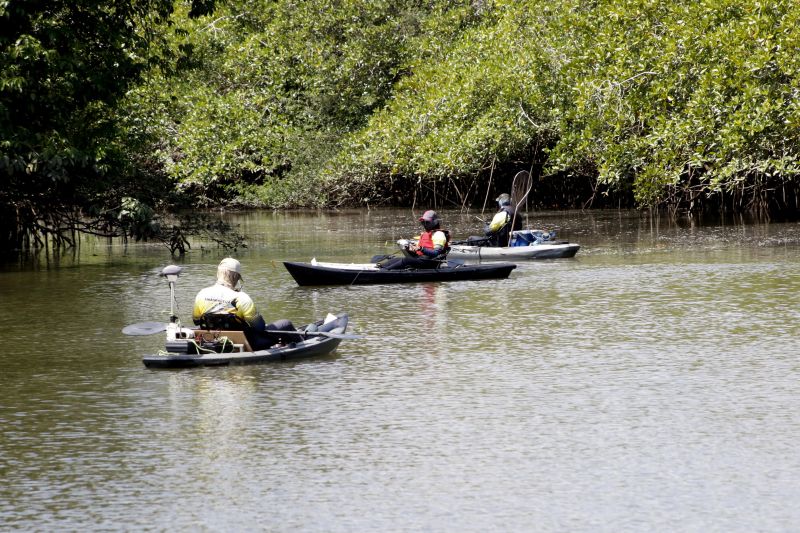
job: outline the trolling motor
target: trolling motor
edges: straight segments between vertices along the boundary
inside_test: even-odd
[[[178,351],[186,349],[186,343],[185,339],[192,337],[194,332],[190,329],[181,327],[180,321],[176,314],[175,307],[176,300],[175,297],[175,284],[182,269],[183,268],[176,265],[169,265],[161,271],[160,275],[166,278],[170,287],[170,322],[167,326],[167,351]]]
[[[182,269],[181,267],[174,265],[169,265],[162,270],[159,275],[166,278],[170,286],[171,296],[170,323],[166,324],[162,322],[145,322],[128,325],[122,329],[122,333],[128,335],[149,335],[161,332],[166,330],[168,339],[183,338],[187,338],[187,332],[192,333],[191,329],[181,327],[179,318],[176,314],[175,284]]]
[[[160,275],[166,278],[170,287],[171,299],[170,322],[174,323],[178,322],[178,318],[175,314],[175,289],[174,287],[182,268],[176,265],[169,265],[161,271]]]

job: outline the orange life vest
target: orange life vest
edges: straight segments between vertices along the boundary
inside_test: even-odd
[[[450,233],[446,230],[437,229],[432,231],[425,231],[420,234],[417,245],[421,248],[435,249],[435,247],[432,238],[434,232],[438,231],[442,231],[445,235],[446,239],[446,243],[444,248],[440,253],[445,253],[449,251]],[[421,250],[417,250],[416,253],[419,257],[424,255]]]

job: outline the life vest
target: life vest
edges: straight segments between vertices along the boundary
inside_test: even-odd
[[[438,231],[444,233],[446,241],[440,255],[444,255],[448,253],[450,249],[449,242],[450,244],[450,234],[448,230],[437,229],[432,231],[426,231],[421,234],[418,240],[418,246],[421,248],[435,249],[435,245],[433,241],[433,234]],[[419,256],[424,256],[424,253],[420,249],[415,252]]]

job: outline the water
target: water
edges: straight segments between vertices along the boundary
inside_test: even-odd
[[[408,531],[793,531],[800,528],[800,467],[800,371],[798,338],[800,228],[795,224],[713,224],[693,226],[617,212],[531,214],[529,225],[559,229],[560,237],[583,244],[575,259],[521,263],[508,280],[391,286],[298,288],[280,263],[283,259],[357,261],[393,250],[393,241],[417,229],[408,211],[380,210],[371,212],[242,214],[235,217],[249,237],[250,248],[237,254],[244,264],[245,288],[269,319],[287,317],[300,324],[339,310],[349,311],[353,331],[366,338],[343,342],[333,355],[291,363],[175,371],[146,370],[139,358],[162,347],[162,336],[126,337],[118,333],[125,324],[169,317],[169,290],[159,272],[170,260],[159,246],[84,242],[79,255],[49,269],[8,269],[0,275],[1,323],[6,349],[0,356],[0,530]],[[181,316],[187,321],[194,293],[210,282],[222,252],[197,245],[185,260],[176,292]],[[474,216],[444,211],[444,220],[458,238],[478,229]]]

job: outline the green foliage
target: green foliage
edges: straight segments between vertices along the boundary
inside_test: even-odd
[[[319,2],[229,2],[211,16],[182,20],[171,44],[176,54],[191,49],[191,57],[177,74],[154,75],[129,98],[129,112],[137,123],[161,123],[150,132],[158,136],[156,158],[166,173],[200,195],[202,204],[223,200],[233,192],[237,193],[235,203],[276,207],[323,204],[329,201],[319,186],[325,166],[341,149],[343,136],[364,126],[370,115],[392,99],[396,83],[407,76],[413,62],[436,56],[438,46],[457,35],[460,27],[471,23],[464,7],[449,7],[449,2],[394,1],[368,2],[330,0]],[[440,14],[448,24],[434,25],[434,14]],[[424,42],[425,50],[415,45]]]
[[[545,33],[561,34],[561,30],[537,24],[536,10],[521,7],[512,1],[503,6],[498,2],[482,23],[465,29],[458,38],[440,51],[436,62],[425,56],[412,65],[413,74],[399,83],[394,97],[389,106],[372,116],[367,127],[351,135],[339,159],[331,167],[331,176],[336,181],[374,184],[412,175],[421,180],[439,181],[453,176],[466,177],[482,171],[491,158],[512,160],[531,146],[548,144],[557,132],[556,110],[563,98],[559,77],[552,76],[564,60],[557,52],[546,46]],[[342,194],[354,193],[353,187],[342,187]],[[378,186],[372,194],[381,194]]]
[[[645,0],[600,0],[593,2],[494,2],[491,15],[462,34],[437,61],[414,66],[412,76],[401,81],[389,106],[372,116],[367,127],[355,132],[328,172],[337,194],[353,200],[381,194],[394,179],[412,176],[432,181],[484,172],[490,157],[508,161],[529,149],[546,154],[545,172],[567,179],[594,175],[601,186],[632,191],[642,205],[672,204],[697,191],[709,196],[742,188],[795,180],[798,173],[797,56],[799,8],[796,3],[716,0],[673,2]]]
[[[56,232],[63,213],[90,215],[113,231],[124,196],[155,209],[178,205],[195,208],[222,203],[276,208],[408,201],[412,192],[441,191],[462,201],[474,201],[497,167],[499,175],[534,166],[553,190],[569,190],[590,180],[594,193],[627,193],[642,206],[722,203],[734,197],[738,208],[762,208],[787,187],[800,197],[799,5],[788,0],[566,0],[555,3],[542,0],[324,0],[309,2],[278,0],[181,1],[155,0],[56,2],[0,2],[0,171],[9,184],[0,190],[0,203],[17,214],[19,226]]]
[[[134,198],[128,197],[124,197],[117,217],[125,234],[132,236],[138,241],[144,239],[157,235],[160,230],[160,225],[155,218],[155,213],[151,207],[144,203]]]
[[[2,236],[11,236],[0,244],[3,248],[17,246],[25,236],[33,233],[39,241],[42,235],[63,236],[79,230],[113,234],[114,217],[108,216],[108,209],[119,204],[123,196],[137,189],[135,165],[131,164],[120,131],[119,102],[126,92],[152,64],[167,62],[169,57],[158,55],[161,40],[159,30],[166,25],[172,10],[172,0],[130,0],[112,3],[95,0],[76,2],[55,0],[46,2],[7,1],[0,3],[0,172],[4,185],[0,191],[0,207],[15,214],[3,220]]]
[[[169,15],[172,3],[155,0],[133,0],[127,3],[88,2],[77,5],[73,2],[6,2],[0,11],[0,133],[3,151],[0,169],[19,185],[33,180],[39,187],[51,182],[68,182],[82,172],[97,174],[107,170],[108,146],[114,135],[114,104],[146,66],[147,41],[139,31],[144,31],[152,18],[159,21]]]
[[[578,27],[578,48],[584,50],[571,67],[576,73],[574,106],[568,114],[551,159],[552,167],[564,170],[589,165],[597,169],[600,182],[616,185],[633,182],[636,198],[645,206],[676,201],[674,195],[695,189],[711,196],[763,178],[793,180],[797,174],[797,60],[796,55],[798,6],[792,2],[774,2],[768,5],[751,1],[707,0],[696,2],[653,2],[640,0],[598,2],[592,17]]]

